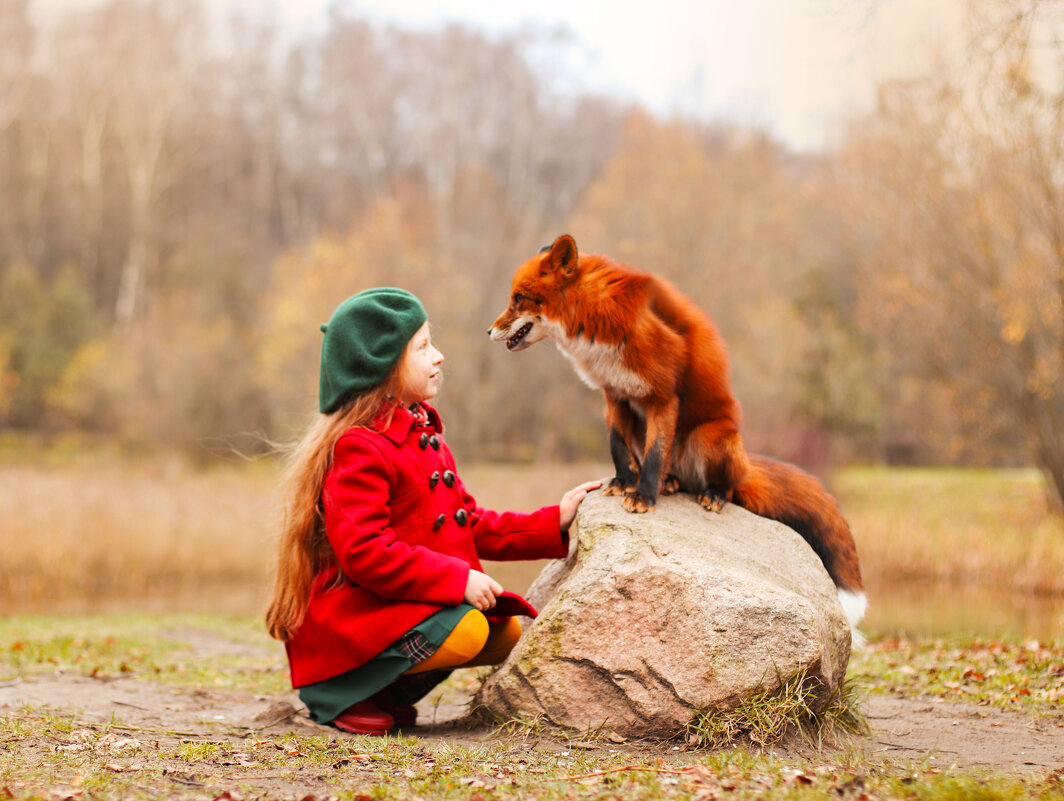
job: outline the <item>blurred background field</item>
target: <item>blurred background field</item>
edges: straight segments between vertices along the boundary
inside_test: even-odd
[[[124,611],[261,613],[270,586],[279,500],[276,463],[269,460],[191,467],[179,461],[97,458],[50,465],[47,460],[0,464],[0,516],[4,531],[0,553],[0,605],[9,614]],[[871,632],[909,635],[957,633],[1051,637],[1064,627],[1064,533],[1061,521],[1048,512],[1043,481],[1035,471],[848,468],[830,478],[854,529],[872,603],[865,627]],[[605,463],[557,463],[536,465],[474,464],[460,471],[481,505],[526,511],[558,500],[565,490],[582,481],[611,474]],[[489,571],[511,589],[524,590],[546,563],[489,563]]]

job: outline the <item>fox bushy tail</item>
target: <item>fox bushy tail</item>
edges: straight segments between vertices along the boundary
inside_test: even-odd
[[[841,604],[851,627],[854,631],[867,606],[855,544],[848,524],[843,516],[836,500],[815,477],[790,464],[762,456],[749,454],[750,468],[743,480],[734,488],[733,502],[756,514],[781,522],[800,534],[820,558],[837,588]]]

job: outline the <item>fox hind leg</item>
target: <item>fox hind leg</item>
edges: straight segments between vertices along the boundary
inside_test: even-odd
[[[706,488],[697,495],[697,500],[700,505],[708,511],[716,513],[722,512],[724,506],[731,498],[731,490],[716,486],[711,486]]]
[[[685,463],[695,465],[693,480],[686,482],[698,488],[695,493],[697,500],[707,511],[718,513],[722,511],[725,504],[732,500],[734,487],[739,483],[749,470],[749,461],[739,433],[731,420],[723,419],[701,425],[690,434],[685,445],[686,454]]]

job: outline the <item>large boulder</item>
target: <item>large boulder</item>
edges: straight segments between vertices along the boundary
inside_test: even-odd
[[[754,692],[774,689],[801,671],[819,683],[819,696],[824,702],[843,681],[850,650],[850,632],[833,584],[815,553],[794,530],[728,503],[721,515],[706,512],[688,495],[661,497],[654,512],[640,515],[625,513],[618,498],[595,492],[584,500],[573,528],[573,546],[567,559],[548,564],[527,595],[541,612],[503,665],[481,687],[474,702],[497,719],[543,716],[553,724],[578,729],[608,728],[627,736],[677,736],[699,711],[732,709]]]

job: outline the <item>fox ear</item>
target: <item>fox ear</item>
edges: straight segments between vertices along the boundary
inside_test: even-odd
[[[569,278],[575,275],[578,267],[578,253],[576,243],[572,236],[567,234],[558,237],[550,247],[543,250],[549,251],[542,261],[541,264],[562,277]]]

